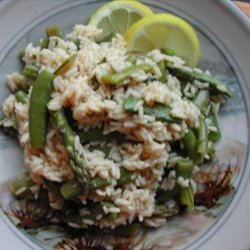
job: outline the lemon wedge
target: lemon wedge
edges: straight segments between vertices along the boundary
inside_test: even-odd
[[[139,20],[144,17],[151,16],[153,15],[153,12],[146,6],[139,2],[131,0],[120,0],[116,1],[113,1],[106,4],[97,10],[91,18],[89,24],[101,29],[103,29],[104,35],[105,36],[112,33],[117,33],[124,34],[130,26]]]
[[[191,26],[187,22],[180,18],[171,14],[156,14],[156,15],[143,18],[134,24],[129,28],[125,34],[125,38],[127,45],[129,51],[143,52],[147,52],[157,48],[162,49],[170,48],[170,49],[174,50],[175,54],[183,59],[189,66],[194,67],[196,66],[200,56],[200,46],[198,38],[195,32]]]

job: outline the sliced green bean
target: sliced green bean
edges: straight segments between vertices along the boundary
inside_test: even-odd
[[[144,113],[147,115],[153,116],[157,119],[156,120],[168,122],[172,123],[176,123],[180,124],[181,122],[180,120],[172,117],[171,114],[171,108],[162,104],[156,104],[152,107],[145,106],[144,109]]]
[[[189,158],[193,160],[194,164],[201,164],[203,161],[203,154],[201,154],[198,152],[197,151],[198,144],[198,140],[193,130],[194,129],[188,128],[188,132],[185,135],[183,139],[184,147],[186,150],[187,154],[189,157]]]
[[[176,123],[180,123],[180,120],[176,119],[171,117],[171,108],[162,104],[157,104],[152,107],[145,106],[144,109],[144,113],[148,115],[153,116],[157,119],[155,120],[170,122]]]
[[[194,160],[197,154],[197,139],[192,129],[190,128],[189,128],[187,133],[185,135],[183,139],[184,146],[190,159]]]
[[[134,110],[134,109],[136,105],[140,100],[137,98],[131,95],[130,96],[124,99],[123,103],[123,107],[125,111],[132,114],[137,113]]]
[[[221,81],[214,77],[204,73],[197,73],[193,71],[185,70],[185,69],[174,66],[172,63],[168,63],[167,66],[172,73],[178,77],[187,81],[191,81],[197,80],[203,82],[209,83],[209,88],[214,91],[218,93],[222,94],[228,97],[232,97],[232,94]]]
[[[167,82],[166,75],[166,65],[164,60],[161,61],[157,63],[159,64],[157,64],[161,72],[161,76],[159,80],[160,82],[165,83]]]
[[[201,113],[205,113],[205,112],[207,109],[209,102],[209,91],[207,90],[200,90],[197,94],[193,100],[193,103],[198,107],[201,112]]]
[[[112,183],[108,180],[103,179],[97,176],[98,177],[93,178],[90,182],[89,185],[89,189],[90,191],[94,191],[94,190],[102,188],[107,186],[111,184]]]
[[[58,76],[59,75],[64,75],[72,66],[77,57],[77,54],[73,54],[75,55],[72,55],[68,58],[55,70],[54,75]]]
[[[22,79],[21,84],[19,88],[19,89],[25,91],[23,92],[28,93],[28,91],[30,87],[29,80],[27,78],[23,78],[25,79]]]
[[[204,118],[200,118],[199,123],[198,134],[198,138],[197,153],[202,154],[206,154],[208,149],[208,131],[206,122]]]
[[[210,160],[213,160],[215,157],[216,152],[214,143],[211,141],[209,141],[208,144],[208,152],[207,152],[210,158]]]
[[[126,61],[131,63],[131,64],[135,65],[137,61],[137,57],[133,54],[132,54],[128,56],[126,60]]]
[[[119,72],[114,73],[110,73],[103,76],[102,79],[105,83],[110,84],[118,84],[122,83],[125,79],[129,78],[132,74],[140,70],[147,72],[155,73],[155,71],[151,64],[139,64],[141,65],[137,65],[129,67],[124,69]]]
[[[229,97],[230,97],[234,96],[232,94],[222,82],[216,78],[207,74],[201,73],[194,73],[194,78],[202,82],[208,82],[209,84],[210,89],[214,91],[225,95]]]
[[[103,133],[103,128],[96,128],[92,129],[87,130],[89,131],[79,130],[77,133],[80,139],[81,144],[85,144],[89,142],[98,141],[106,141],[107,139]]]
[[[74,179],[69,181],[68,181],[63,184],[60,189],[60,193],[62,194],[65,199],[74,199],[78,197],[78,196],[87,192],[85,186],[76,179]],[[100,177],[96,176],[89,181],[88,191],[95,191],[93,190],[99,189],[111,184],[112,183],[108,180],[101,179]]]
[[[30,79],[35,80],[37,77],[39,73],[39,68],[36,66],[31,64],[27,64],[24,68],[22,74],[28,79]]]
[[[103,134],[103,129],[102,127],[100,128],[96,128],[90,129],[87,131],[80,130],[76,133],[79,135],[80,140],[82,144],[85,144],[89,142],[98,141],[102,142],[105,141],[119,141],[117,142],[123,141],[125,140],[125,136],[122,134],[118,132],[112,132],[108,134]]]
[[[168,122],[172,123],[176,123],[180,124],[181,122],[181,120],[174,118],[171,115],[171,108],[162,104],[156,104],[152,107],[151,107],[144,105],[144,113],[147,115],[153,116],[157,119],[156,120]],[[132,96],[128,96],[130,97],[124,99],[123,106],[124,110],[129,113],[134,114],[138,113],[136,112],[138,111],[134,111],[134,107],[138,102],[140,100]]]
[[[216,142],[220,140],[221,138],[221,132],[218,120],[218,118],[217,114],[210,114],[209,117],[211,121],[211,126],[213,126],[218,130],[216,131],[209,131],[209,140],[213,142]]]
[[[34,148],[42,148],[45,144],[46,135],[47,113],[47,105],[49,101],[52,90],[54,75],[44,69],[38,76],[35,82],[34,82],[32,91],[30,99],[29,114],[29,131],[31,146]]]
[[[115,221],[118,217],[118,213],[109,213],[107,216],[108,220],[111,221]]]
[[[27,96],[25,92],[21,90],[19,90],[19,91],[15,93],[15,97],[17,100],[19,102],[23,104],[25,104],[27,102],[26,98],[27,100]]]
[[[73,199],[80,195],[80,194],[84,193],[84,186],[76,180],[74,179],[69,181],[68,181],[63,184],[60,189],[60,192],[64,198],[65,199]]]
[[[89,214],[85,216],[84,217],[84,218],[89,219],[95,221],[96,221],[98,216],[104,216],[105,214],[104,209],[103,211],[103,207],[104,205],[108,207],[111,206],[115,206],[111,203],[106,201],[107,202],[97,202],[93,204],[90,208],[90,214]]]
[[[100,215],[105,216],[105,213],[103,208],[104,206],[108,208],[114,207],[116,206],[112,203],[107,201],[103,201],[99,203],[101,204],[99,205],[98,203],[97,207],[97,211],[99,214]],[[118,213],[112,212],[113,213],[108,213],[106,216],[106,217],[109,221],[113,221],[117,219],[119,215]],[[96,213],[93,214],[92,210],[91,208],[91,214],[92,214],[94,215],[91,215],[91,218],[93,218],[93,220],[96,220],[96,216],[99,216],[95,214],[98,214]]]
[[[18,176],[17,177],[13,182],[12,180],[11,186],[11,190],[12,194],[16,196],[17,197],[23,197],[29,195],[33,194],[32,193],[30,189],[31,187],[35,185],[33,181],[28,173],[23,173]]]
[[[176,170],[177,176],[181,176],[186,179],[190,179],[191,178],[194,165],[193,161],[188,159],[181,159],[177,161],[176,166]]]
[[[194,208],[194,194],[193,190],[191,186],[186,187],[188,188],[181,188],[180,193],[179,201],[181,205],[182,205],[186,206],[189,210],[193,210]]]
[[[61,32],[60,27],[56,26],[50,26],[46,28],[46,32],[47,38],[48,40],[49,38],[55,36],[53,37],[57,37],[62,38],[63,36]]]
[[[49,44],[49,39],[45,38],[46,39],[41,39],[40,41],[40,45],[41,49],[43,49],[48,48]]]
[[[117,185],[120,186],[124,185],[130,182],[131,182],[132,178],[131,180],[132,175],[131,171],[130,171],[123,167],[121,167],[120,170],[120,177],[118,181],[117,180]]]
[[[57,196],[60,196],[60,191],[61,183],[56,182],[52,181],[49,180],[44,178],[44,184],[49,191],[50,192]]]

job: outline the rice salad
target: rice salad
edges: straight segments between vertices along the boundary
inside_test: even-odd
[[[221,137],[217,119],[217,114],[224,97],[230,95],[229,91],[206,71],[188,67],[185,62],[170,51],[155,49],[145,54],[128,52],[123,36],[118,34],[108,41],[98,41],[103,31],[92,26],[76,24],[72,32],[63,37],[54,35],[49,36],[46,47],[43,39],[40,45],[28,44],[23,53],[24,71],[20,73],[15,72],[7,76],[8,86],[12,93],[4,102],[2,106],[4,117],[1,121],[1,126],[5,128],[14,128],[17,132],[20,144],[24,151],[24,162],[28,172],[22,175],[22,181],[14,181],[11,188],[14,195],[18,197],[28,194],[36,200],[41,192],[46,192],[50,205],[54,210],[63,211],[63,221],[73,228],[86,228],[93,225],[102,228],[112,228],[137,222],[149,227],[158,227],[166,223],[166,218],[179,213],[183,206],[190,210],[194,209],[194,196],[197,186],[193,176],[203,162],[213,160],[215,155],[214,143]],[[36,143],[41,125],[40,117],[45,111],[32,111],[38,107],[39,95],[33,93],[43,72],[52,75],[48,102],[46,103],[46,133],[42,145]],[[77,205],[67,210],[64,205],[69,201]]]

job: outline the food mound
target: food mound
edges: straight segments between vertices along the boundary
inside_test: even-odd
[[[197,186],[193,176],[203,162],[213,160],[215,156],[214,144],[221,136],[217,118],[217,114],[224,97],[232,95],[224,85],[207,71],[190,67],[170,49],[157,49],[144,53],[133,53],[127,50],[126,43],[122,35],[118,34],[104,39],[101,30],[93,26],[75,25],[72,32],[63,37],[55,26],[47,29],[47,39],[42,39],[40,45],[36,46],[30,43],[23,52],[22,59],[25,65],[21,73],[15,72],[7,76],[9,88],[12,92],[3,104],[4,117],[1,121],[1,125],[6,128],[12,127],[17,131],[20,144],[24,151],[24,161],[27,171],[13,182],[11,188],[14,195],[18,197],[29,195],[36,199],[41,192],[46,192],[51,208],[61,211],[64,223],[73,228],[86,228],[94,225],[101,228],[112,228],[137,222],[150,227],[158,227],[164,224],[168,216],[178,214],[182,208],[194,209],[194,196]],[[69,203],[75,204],[69,208],[65,205]]]

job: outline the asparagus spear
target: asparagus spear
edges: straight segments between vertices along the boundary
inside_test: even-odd
[[[232,93],[228,90],[222,82],[214,77],[204,73],[199,73],[192,71],[188,71],[182,68],[177,67],[172,64],[168,63],[167,66],[171,72],[173,72],[174,75],[178,77],[189,81],[198,80],[202,82],[206,82],[210,84],[209,85],[210,89],[216,92],[220,93],[229,97],[232,97]]]
[[[60,131],[62,136],[69,156],[70,162],[70,164],[79,182],[85,185],[86,190],[88,190],[89,186],[89,175],[86,169],[86,163],[84,159],[80,156],[80,154],[74,146],[74,134],[71,128],[68,123],[63,110],[58,110],[60,111],[51,112],[52,118],[55,125]]]
[[[65,199],[73,199],[85,192],[83,185],[77,179],[73,179],[73,180],[68,181],[63,184],[60,190],[61,193]],[[105,180],[97,176],[96,176],[89,181],[89,191],[93,191],[97,189],[105,187],[111,184],[109,180]],[[120,186],[124,185],[131,181],[131,172],[122,167],[121,170],[120,178],[117,182],[117,185]]]
[[[65,199],[73,199],[75,198],[86,191],[83,185],[77,179],[73,179],[64,183],[60,189],[61,194],[62,194]],[[89,181],[89,191],[93,191],[97,189],[102,188],[110,184],[110,181],[102,179],[101,178],[97,176],[98,177],[95,177]]]
[[[131,76],[131,75],[139,70],[143,70],[146,72],[156,73],[152,65],[148,64],[139,64],[141,65],[137,65],[129,67],[124,69],[119,72],[114,73],[110,73],[103,76],[102,79],[105,83],[110,84],[119,84],[123,81]]]

